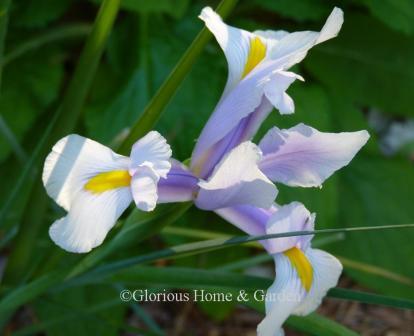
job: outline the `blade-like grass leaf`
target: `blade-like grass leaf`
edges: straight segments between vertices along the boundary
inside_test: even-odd
[[[79,117],[97,67],[113,24],[118,12],[120,0],[105,0],[99,11],[91,32],[87,40],[72,78],[64,96],[61,107],[56,112],[53,125],[49,125],[50,134],[46,133],[44,139],[40,143],[40,147],[34,151],[34,155],[29,161],[25,171],[5,205],[0,212],[0,224],[8,208],[20,193],[20,188],[24,185],[29,192],[31,183],[26,184],[27,178],[31,176],[32,165],[34,169],[39,158],[44,156],[52,145],[63,135],[73,130]],[[38,232],[43,222],[43,214],[47,204],[47,198],[36,173],[35,175],[36,186],[32,200],[24,212],[25,216],[20,225],[14,248],[7,264],[4,277],[4,282],[17,282],[29,261]],[[23,197],[23,207],[27,197]]]
[[[91,26],[89,24],[79,23],[75,23],[77,24],[72,24],[53,29],[22,43],[6,54],[4,56],[1,65],[5,66],[17,58],[29,52],[40,48],[50,43],[67,39],[72,38],[84,37],[89,34],[91,30]]]
[[[85,275],[85,277],[99,275],[110,274],[118,270],[130,267],[135,265],[149,262],[161,259],[174,258],[185,255],[205,252],[256,241],[295,236],[322,234],[333,234],[360,231],[366,231],[414,228],[414,224],[406,224],[402,225],[394,225],[367,227],[349,228],[327,229],[289,232],[274,234],[255,236],[242,236],[230,238],[221,238],[179,245],[159,251],[144,255],[117,261],[100,267]]]
[[[81,276],[73,278],[67,278],[65,282],[58,286],[57,285],[67,273],[61,270],[47,275],[23,286],[5,296],[0,303],[0,313],[12,310],[54,287],[61,290],[67,287],[97,282],[102,280],[124,270],[140,264],[152,262],[157,260],[171,258],[181,256],[190,253],[200,253],[214,249],[224,248],[252,241],[302,235],[311,235],[325,233],[333,233],[353,231],[360,231],[389,229],[394,226],[384,226],[382,227],[369,227],[338,229],[333,229],[291,232],[260,236],[245,236],[228,239],[217,239],[181,245],[137,257],[121,260],[101,266]],[[395,226],[395,228],[413,228],[413,224]],[[381,304],[394,306],[396,301],[387,302],[385,301]],[[332,290],[329,295],[335,297],[335,290]],[[343,293],[337,293],[338,298],[343,298]],[[375,298],[374,303],[378,303],[378,298]],[[408,306],[411,304],[403,304],[403,306]]]

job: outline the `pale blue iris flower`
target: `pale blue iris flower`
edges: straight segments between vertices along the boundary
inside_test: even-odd
[[[320,32],[297,32],[293,33],[262,31],[252,33],[226,25],[212,9],[204,8],[200,16],[215,36],[224,52],[228,62],[229,76],[224,92],[212,115],[203,129],[193,152],[189,168],[174,166],[165,180],[161,179],[159,184],[160,200],[164,200],[163,191],[168,189],[166,201],[174,201],[174,195],[184,200],[193,200],[198,208],[213,211],[248,234],[259,235],[313,229],[315,218],[302,204],[295,202],[281,207],[274,202],[278,191],[272,181],[295,187],[318,187],[337,170],[348,164],[370,137],[366,131],[339,133],[325,133],[303,124],[287,129],[271,128],[257,146],[251,141],[262,123],[274,107],[282,114],[294,113],[294,102],[286,92],[290,84],[297,79],[303,80],[301,76],[288,71],[290,67],[303,59],[310,48],[337,35],[343,22],[343,12],[336,7]],[[264,248],[274,257],[277,275],[274,283],[268,290],[266,298],[266,317],[258,327],[258,336],[283,335],[282,324],[290,314],[305,315],[315,310],[329,289],[336,285],[342,270],[340,262],[330,254],[311,247],[311,235],[262,241]]]

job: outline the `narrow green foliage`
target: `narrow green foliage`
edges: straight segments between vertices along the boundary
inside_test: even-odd
[[[97,268],[90,272],[74,280],[87,283],[96,279],[118,271],[124,269],[140,264],[152,262],[157,260],[181,257],[229,247],[255,241],[287,237],[320,234],[328,234],[344,232],[380,230],[388,230],[394,228],[414,228],[414,224],[401,225],[376,227],[345,228],[343,229],[328,229],[308,231],[299,231],[282,233],[256,236],[242,236],[230,238],[221,238],[185,244],[180,245],[158,251],[143,255],[126,259],[116,261]]]
[[[265,290],[272,284],[273,280],[271,279],[213,270],[206,270],[190,268],[174,267],[160,267],[136,266],[107,276],[94,279],[94,281],[113,282],[120,282],[130,286],[135,286],[150,284],[154,287],[183,288],[189,289],[200,288],[231,288],[251,292],[257,290]],[[333,288],[328,293],[328,297],[340,299],[351,300],[365,303],[382,305],[397,308],[414,310],[414,301],[369,293],[360,291],[356,291],[343,288]],[[78,285],[81,283],[72,283]]]
[[[131,272],[146,271],[136,278],[140,281],[151,281],[147,278],[163,272],[169,272],[167,277],[164,273],[158,277],[164,281],[174,281],[172,268],[156,268],[152,273],[140,267],[133,267],[142,264],[168,258],[174,258],[190,254],[206,252],[215,249],[228,247],[254,241],[301,235],[301,231],[261,236],[246,236],[227,239],[217,239],[181,245],[132,258],[121,260],[101,266],[83,275],[72,277],[82,271],[82,263],[80,269],[75,268],[76,272],[69,276],[68,267],[47,274],[11,292],[0,303],[0,312],[5,313],[10,311],[53,288],[61,290],[70,287],[96,283],[112,277],[113,281],[126,281]],[[367,293],[361,295],[351,291],[349,297],[360,302],[380,304],[401,308],[414,309],[414,303],[411,301],[374,295]],[[251,277],[245,281],[232,278],[226,283],[238,286],[242,284],[251,288],[266,288],[272,283],[270,279]],[[219,275],[234,277],[231,273],[210,270],[205,272],[209,275],[198,273],[198,276],[207,281],[211,279],[215,284],[219,284]],[[347,295],[341,290],[332,289],[327,296],[346,299]],[[306,235],[321,233],[347,231],[347,229],[304,231]],[[184,276],[184,271],[180,270],[175,278]],[[194,270],[186,273],[189,276],[197,276]],[[365,227],[360,231],[373,229]],[[203,284],[198,279],[198,284]],[[221,286],[226,285],[222,281]],[[60,284],[66,277],[64,283]]]
[[[5,66],[19,57],[20,57],[28,52],[38,49],[50,43],[68,39],[75,38],[84,37],[89,34],[91,30],[91,26],[88,24],[80,23],[78,24],[73,24],[57,28],[35,37],[17,46],[12,50],[6,54],[4,56],[1,62],[2,65]]]
[[[315,313],[313,313],[307,316],[292,316],[287,319],[286,325],[291,328],[300,331],[309,335],[318,336],[357,336],[357,333],[334,321],[330,319]]]
[[[87,40],[72,78],[63,98],[62,104],[56,113],[56,118],[52,121],[53,127],[50,131],[50,135],[45,133],[45,141],[40,143],[46,145],[38,150],[34,152],[43,158],[56,141],[62,136],[74,129],[80,115],[94,75],[119,8],[120,0],[107,0],[102,4],[91,32]],[[13,283],[19,280],[29,260],[37,238],[37,234],[43,222],[43,216],[47,203],[47,198],[42,187],[38,174],[35,179],[37,184],[31,201],[25,211],[25,216],[20,226],[16,239],[14,249],[9,259],[6,269],[4,278],[5,282]],[[21,177],[23,181],[30,176],[30,165],[27,174]],[[23,186],[25,182],[20,182],[17,187]],[[4,208],[0,216],[4,215]],[[32,161],[37,162],[36,157]],[[18,194],[19,190],[15,193]]]

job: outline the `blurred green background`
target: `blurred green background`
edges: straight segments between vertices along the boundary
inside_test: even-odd
[[[239,2],[227,21],[233,25],[247,29],[319,30],[334,6],[341,7],[345,13],[345,23],[338,37],[312,49],[304,62],[293,69],[307,80],[295,84],[288,90],[296,104],[296,113],[291,116],[280,116],[275,111],[263,127],[261,134],[273,125],[288,128],[302,121],[322,131],[340,132],[367,129],[371,135],[369,143],[348,166],[327,181],[322,189],[280,188],[279,204],[299,199],[312,211],[317,213],[317,228],[371,226],[414,223],[414,108],[414,2],[410,0],[349,0],[345,1],[303,0],[247,0]],[[100,0],[12,0],[3,61],[4,68],[0,97],[0,205],[6,201],[30,155],[50,121],[71,76],[84,41],[96,14]],[[163,0],[154,1],[123,0],[122,5],[76,130],[80,134],[112,146],[118,144],[204,24],[197,18],[202,6],[217,6],[217,1]],[[410,230],[348,233],[344,238],[323,247],[343,259],[346,274],[364,287],[380,293],[414,299],[414,232]],[[211,40],[166,110],[156,128],[170,141],[175,158],[183,160],[189,157],[198,135],[220,97],[227,75],[226,61],[216,42]],[[35,300],[32,306],[37,322],[52,319],[75,307],[80,309],[117,296],[104,286],[82,287],[58,294],[49,293]],[[117,324],[122,323],[128,306],[116,304],[93,319],[94,313],[81,313],[84,322],[62,328],[62,322],[46,328],[51,335],[88,334],[112,335],[117,332]],[[239,260],[258,252],[242,246],[220,251],[176,260],[173,265],[210,268]],[[174,227],[205,230],[230,234],[241,234],[235,228],[211,214],[192,209],[174,223]],[[47,236],[48,226],[62,213],[51,200],[41,233],[37,239],[29,276],[34,276],[47,256],[58,252]],[[192,239],[172,232],[165,232],[137,246],[132,243],[110,256],[112,260],[186,242]],[[13,247],[15,212],[9,212],[0,232],[3,265]],[[201,308],[214,320],[226,318],[234,305],[205,306]],[[108,325],[100,325],[100,317],[112,322]]]

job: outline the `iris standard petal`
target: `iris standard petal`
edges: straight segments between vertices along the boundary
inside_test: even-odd
[[[131,152],[131,161],[130,172],[133,176],[138,167],[143,166],[151,167],[158,176],[165,178],[171,167],[170,159],[172,154],[171,148],[164,137],[156,131],[151,131],[133,145]]]
[[[200,190],[194,203],[200,208],[206,210],[213,210],[238,205],[252,205],[264,208],[269,208],[272,204],[277,194],[276,188],[257,167],[257,163],[261,157],[261,153],[258,147],[254,144],[250,142],[244,142],[227,154],[217,166],[208,181],[203,181],[199,182]]]
[[[272,104],[267,99],[263,98],[259,106],[255,108],[251,114],[241,119],[235,127],[221,139],[209,148],[207,143],[209,136],[208,131],[203,130],[193,153],[191,163],[192,170],[201,178],[208,178],[216,165],[224,156],[227,153],[241,143],[252,139],[260,127],[262,123],[267,117],[273,108]]]
[[[289,232],[314,230],[315,214],[310,213],[305,207],[304,205],[298,202],[293,202],[289,204],[279,207],[266,222],[266,234],[275,234]],[[308,248],[313,235],[308,235],[304,236],[295,236],[273,239],[267,240],[266,250],[271,254],[280,253],[293,247],[297,247],[305,250]]]
[[[107,147],[100,144],[94,141],[75,134],[64,137],[53,146],[51,153],[46,158],[43,170],[42,179],[48,195],[67,211],[69,211],[73,201],[91,177],[103,172],[118,171],[124,171],[128,170],[130,159],[117,154]]]
[[[274,107],[278,109],[281,114],[290,114],[294,112],[294,103],[292,98],[285,92],[294,81],[297,79],[304,81],[302,77],[292,72],[282,71],[277,71],[270,81],[264,85],[264,93],[266,97],[271,103]]]
[[[251,63],[261,61],[265,55],[266,51],[266,47],[264,45],[260,46],[261,40],[255,42],[258,44],[253,51],[250,43],[255,40],[255,35],[247,31],[230,26],[224,23],[219,15],[209,7],[205,7],[202,11],[199,17],[204,21],[208,29],[212,32],[224,53],[228,64],[228,78],[226,86],[224,90],[223,97],[234,88],[241,79],[246,71],[246,65],[249,58],[249,54],[252,54]]]
[[[306,56],[307,52],[314,46],[325,41],[335,37],[339,32],[343,23],[343,11],[335,6],[320,32],[309,31],[295,32],[283,36],[272,48],[269,52],[268,58],[275,60],[279,60],[282,69],[287,69],[303,60]]]
[[[129,187],[125,187],[107,191],[102,193],[96,194],[83,190],[78,191],[76,195],[74,195],[69,212],[66,216],[54,222],[48,231],[51,238],[55,243],[66,251],[78,253],[87,253],[93,248],[101,244],[109,231],[115,224],[117,220],[129,205],[132,200],[131,192]]]
[[[277,106],[283,108],[283,112],[290,112],[286,107],[285,101],[280,99],[287,88],[295,78],[302,78],[290,72],[274,70],[272,63],[265,63],[256,69],[245,79],[238,84],[232,92],[224,99],[219,104],[203,129],[192,155],[192,167],[196,170],[209,160],[211,153],[208,152],[217,143],[231,133],[241,125],[242,129],[238,130],[239,133],[246,134],[245,129],[248,125],[250,130],[257,130],[262,122],[271,110],[271,106],[262,102],[265,98],[265,91]],[[245,125],[241,123],[261,106],[266,106],[260,117]],[[249,136],[254,136],[253,132],[249,131]]]
[[[313,187],[319,186],[330,176],[337,170],[347,165],[361,148],[369,140],[369,134],[365,131],[337,133],[324,133],[304,124],[300,124],[287,130],[281,130],[276,127],[272,128],[264,137],[261,141],[259,145],[264,154],[259,165],[261,170],[274,182],[280,182],[290,186]]]
[[[138,209],[145,211],[151,211],[155,209],[157,202],[158,197],[157,190],[157,184],[159,180],[158,174],[150,167],[142,166],[137,169],[132,178],[131,183],[131,190],[133,198]]]

